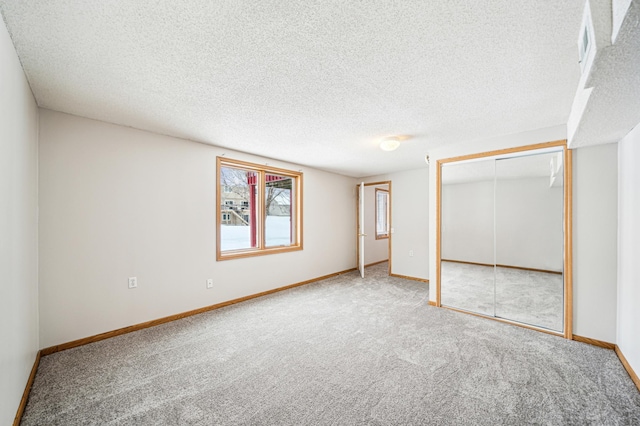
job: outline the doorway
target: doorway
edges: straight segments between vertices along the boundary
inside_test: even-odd
[[[391,181],[381,181],[379,182],[361,183],[357,185],[357,249],[358,269],[363,278],[366,268],[388,261],[387,274],[391,274],[392,244],[392,188]]]

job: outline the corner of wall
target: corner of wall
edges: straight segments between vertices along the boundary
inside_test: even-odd
[[[0,97],[0,168],[0,204],[11,207],[0,211],[0,253],[0,280],[2,284],[2,296],[0,300],[0,330],[2,350],[0,356],[0,424],[11,424],[21,404],[21,400],[39,349],[38,310],[38,177],[38,112],[37,105],[4,22],[0,26]]]

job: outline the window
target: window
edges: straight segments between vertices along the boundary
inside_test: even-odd
[[[592,21],[591,16],[587,9],[585,9],[585,12],[581,26],[580,35],[578,42],[578,62],[580,63],[581,71],[584,73],[587,66],[587,57],[589,56],[591,45],[591,41],[593,33]]]
[[[376,221],[376,239],[389,238],[389,192],[386,190],[376,188],[375,193],[375,199],[376,207],[375,205]]]
[[[217,204],[218,208],[217,249],[217,260],[221,260],[291,251],[302,249],[302,173],[266,166],[217,157]],[[239,205],[243,207],[241,214],[234,213],[234,217],[227,219],[227,209],[232,205]]]

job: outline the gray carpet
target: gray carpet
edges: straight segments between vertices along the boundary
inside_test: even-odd
[[[441,308],[427,306],[428,287],[424,283],[388,277],[385,263],[368,268],[365,281],[352,273],[200,315],[47,356],[42,358],[23,419],[22,425],[209,425],[213,424],[342,425],[454,424],[461,425],[568,424],[640,424],[640,394],[612,351]]]
[[[441,300],[444,305],[528,324],[556,331],[563,332],[563,275],[557,274],[501,267],[493,267],[442,261],[441,266]]]

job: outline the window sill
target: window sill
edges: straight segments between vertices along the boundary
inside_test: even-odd
[[[301,251],[303,249],[302,245],[292,245],[294,246],[278,247],[272,247],[261,249],[249,249],[233,250],[229,250],[222,252],[218,252],[216,258],[217,261],[221,261],[259,256],[281,253],[297,251]]]

